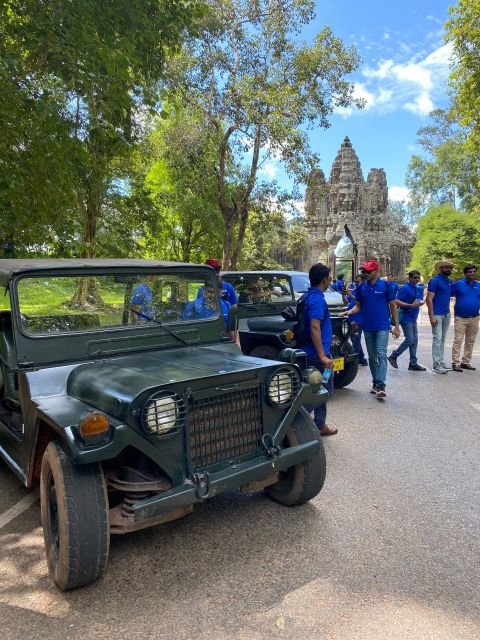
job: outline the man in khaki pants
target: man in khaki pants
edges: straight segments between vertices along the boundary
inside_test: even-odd
[[[452,285],[451,294],[456,300],[454,310],[454,340],[452,350],[452,367],[454,372],[462,372],[464,369],[469,370],[477,369],[470,364],[474,345],[479,326],[480,296],[480,283],[476,278],[478,268],[474,265],[470,264],[465,266],[463,270],[465,277]],[[463,358],[460,358],[461,350],[461,346],[464,339],[465,339]]]

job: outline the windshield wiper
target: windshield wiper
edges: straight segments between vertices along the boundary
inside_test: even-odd
[[[130,311],[140,317],[159,325],[167,331],[171,335],[184,344],[188,344],[188,342],[162,322],[152,317],[147,316],[147,315],[135,310],[132,308],[130,308]]]

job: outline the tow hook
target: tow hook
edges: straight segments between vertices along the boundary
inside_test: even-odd
[[[192,479],[196,486],[196,494],[198,499],[201,500],[207,499],[209,497],[210,485],[210,477],[208,472],[198,472],[193,474]]]
[[[274,445],[272,435],[269,433],[265,433],[262,437],[262,444],[266,452],[266,455],[271,458],[276,458],[280,456],[281,452],[281,447],[277,445]]]

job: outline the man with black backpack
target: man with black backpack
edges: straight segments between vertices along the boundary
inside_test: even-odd
[[[297,346],[306,352],[308,359],[308,365],[318,368],[323,374],[328,368],[331,372],[328,382],[324,382],[324,386],[329,392],[331,396],[333,392],[333,361],[330,355],[330,350],[332,338],[332,328],[328,306],[325,300],[324,293],[331,281],[330,270],[327,266],[321,263],[317,263],[309,270],[310,287],[297,304],[297,321],[301,326],[297,336]],[[327,402],[318,407],[314,408],[314,419],[321,436],[335,435],[339,430],[326,423]],[[306,411],[311,411],[312,407],[306,406]],[[303,322],[300,320],[303,315]]]
[[[386,398],[385,384],[387,372],[387,350],[391,315],[394,324],[392,332],[396,339],[400,336],[396,298],[392,285],[388,281],[379,279],[380,266],[376,260],[369,259],[365,261],[360,270],[366,277],[366,281],[360,284],[355,291],[356,305],[351,309],[343,313],[344,317],[360,312],[361,310],[365,340],[369,357],[369,364],[373,382],[370,393],[379,398]]]

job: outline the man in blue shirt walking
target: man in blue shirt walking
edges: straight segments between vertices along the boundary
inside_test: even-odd
[[[388,358],[389,363],[396,369],[398,369],[397,358],[405,351],[409,348],[409,365],[408,369],[412,371],[426,371],[426,368],[418,364],[417,359],[418,334],[417,327],[417,323],[420,307],[424,302],[418,298],[418,290],[417,286],[421,276],[419,271],[414,270],[408,273],[408,281],[404,286],[399,289],[396,304],[400,308],[402,317],[400,322],[404,335],[404,340],[391,354]]]
[[[387,372],[387,350],[390,327],[390,314],[394,321],[393,333],[397,339],[400,334],[397,307],[392,286],[388,281],[379,279],[380,267],[376,260],[367,260],[360,269],[366,276],[366,280],[355,291],[356,304],[352,309],[343,313],[344,316],[350,316],[361,311],[366,345],[369,357],[369,364],[373,382],[370,393],[379,398],[386,398],[385,384]]]
[[[433,370],[437,373],[444,374],[453,369],[446,365],[444,359],[444,351],[445,341],[451,318],[450,309],[450,303],[452,282],[449,276],[451,275],[453,264],[450,260],[444,260],[436,263],[435,268],[439,273],[429,281],[428,286],[426,302],[432,329],[432,350]]]
[[[476,279],[477,273],[477,267],[472,264],[468,264],[463,268],[464,278],[454,283],[452,287],[451,294],[456,300],[454,308],[454,340],[452,348],[452,367],[455,372],[462,372],[464,369],[469,370],[474,370],[477,368],[470,364],[474,345],[479,326],[480,300],[480,282]],[[463,357],[460,359],[462,341],[465,340]]]
[[[327,266],[321,263],[317,263],[311,267],[309,272],[310,286],[305,295],[305,326],[306,342],[298,346],[306,352],[309,366],[317,367],[322,373],[327,369],[333,369],[333,361],[330,354],[330,350],[332,339],[332,328],[328,306],[325,300],[324,293],[331,283],[330,270]],[[335,435],[339,430],[326,423],[327,403],[323,403],[320,407],[314,407],[314,420],[321,436]],[[333,390],[333,370],[328,380],[324,385],[332,396]],[[310,412],[313,408],[307,405],[305,409]]]

